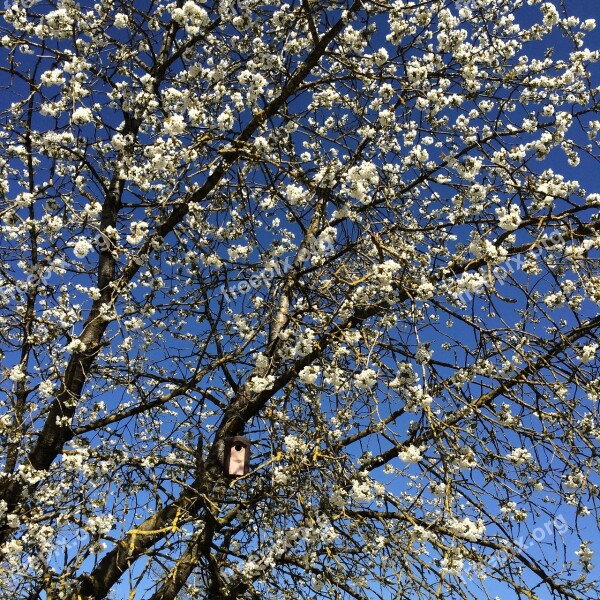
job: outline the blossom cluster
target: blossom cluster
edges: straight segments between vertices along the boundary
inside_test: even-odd
[[[314,516],[304,521],[302,525],[294,527],[286,531],[266,550],[249,554],[245,559],[241,568],[241,574],[245,576],[255,576],[261,572],[272,568],[277,561],[291,553],[295,546],[303,544],[312,544],[316,542],[326,545],[331,545],[336,539],[338,535],[331,525],[328,516],[317,511]]]

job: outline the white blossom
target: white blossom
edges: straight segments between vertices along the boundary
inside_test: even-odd
[[[116,13],[114,19],[114,25],[119,29],[123,29],[128,27],[129,23],[129,19],[128,15],[121,13]]]
[[[375,184],[376,186],[379,182],[379,176],[376,165],[371,162],[363,162],[362,164],[349,168],[346,179],[350,196],[362,202],[367,202],[367,195]]]
[[[514,448],[506,457],[510,462],[517,466],[522,466],[520,465],[526,464],[530,461],[532,457],[531,453],[527,450],[523,448]]]
[[[299,205],[303,204],[306,200],[306,190],[302,187],[294,184],[286,186],[285,191],[287,197],[289,201],[292,205]]]
[[[521,212],[518,206],[514,204],[510,206],[508,212],[505,207],[499,207],[495,210],[498,217],[498,225],[503,229],[510,231],[517,229],[521,223]]]
[[[175,136],[185,131],[186,127],[185,121],[182,115],[175,114],[177,115],[172,115],[165,120],[163,126],[165,131],[171,136]]]
[[[112,529],[116,521],[115,517],[109,513],[104,515],[93,516],[88,519],[86,526],[90,533],[94,535],[106,533]]]
[[[86,344],[78,338],[73,338],[65,348],[66,351],[71,353],[78,352],[84,352],[87,348]]]
[[[131,233],[126,238],[127,242],[133,245],[136,245],[142,242],[147,232],[149,227],[147,223],[143,221],[138,221],[136,222],[132,222],[130,226]]]
[[[569,491],[575,491],[579,489],[582,485],[584,481],[584,475],[579,471],[574,471],[563,478],[563,486]]]
[[[250,381],[250,387],[251,391],[255,393],[259,393],[266,390],[271,388],[272,384],[275,380],[275,376],[271,375],[266,377],[262,377],[256,376],[252,377]]]
[[[598,349],[599,345],[598,343],[590,343],[583,346],[578,353],[579,360],[583,363],[588,363],[594,360]]]
[[[354,376],[354,378],[357,388],[362,389],[369,389],[375,387],[377,380],[377,372],[370,368],[367,368],[362,371]]]
[[[559,22],[560,18],[559,14],[556,8],[553,4],[549,2],[545,2],[540,6],[543,16],[544,16],[543,20],[544,24],[551,27]]]
[[[252,249],[248,246],[236,245],[232,245],[228,250],[228,255],[230,260],[234,261],[239,258],[243,258],[249,255]]]
[[[254,143],[255,148],[260,152],[267,152],[269,149],[269,144],[267,139],[262,136],[259,136],[255,138]]]
[[[218,116],[217,121],[220,130],[224,131],[228,131],[233,127],[234,121],[234,117],[233,112],[229,106],[227,105],[221,114]]]
[[[76,257],[81,259],[86,257],[93,248],[93,247],[90,241],[84,238],[79,238],[73,247],[73,251]]]
[[[363,502],[368,502],[372,500],[374,496],[371,486],[368,481],[364,480],[360,481],[355,479],[352,484],[352,487],[349,493],[350,497],[355,501],[360,503]]]
[[[307,447],[306,443],[301,440],[297,437],[292,435],[286,435],[283,440],[286,447],[287,452],[292,453],[297,452],[301,452],[305,451]]]
[[[299,377],[303,383],[308,384],[314,384],[318,377],[320,372],[320,368],[316,365],[312,365],[303,368],[299,373]]]
[[[73,112],[72,117],[72,122],[75,124],[82,125],[87,123],[91,121],[93,117],[92,111],[86,107],[79,107]]]
[[[41,397],[46,398],[51,397],[55,392],[54,385],[51,380],[46,380],[39,383],[38,392]]]
[[[422,454],[426,447],[417,447],[413,445],[409,445],[403,450],[398,453],[398,457],[403,461],[409,464],[419,463],[423,458]]]
[[[73,19],[66,8],[60,8],[46,14],[45,23],[53,37],[60,39],[64,39],[70,37],[73,23]]]
[[[463,569],[464,565],[464,559],[455,556],[449,557],[444,557],[441,562],[442,570],[443,573],[456,576],[460,575]]]
[[[483,536],[485,532],[485,527],[482,519],[478,519],[477,521],[472,521],[470,518],[466,517],[461,520],[454,518],[451,519],[447,524],[448,529],[455,535],[473,542],[479,541]]]
[[[596,20],[594,19],[586,19],[586,20],[582,22],[580,26],[582,30],[587,31],[592,31],[596,26]]]
[[[57,67],[56,69],[50,70],[43,73],[40,78],[42,85],[50,86],[55,85],[62,85],[66,80],[63,76],[63,71]]]
[[[429,362],[434,352],[430,347],[429,343],[419,343],[415,355],[415,361],[419,364],[423,364]]]
[[[593,557],[594,553],[589,546],[590,546],[590,542],[583,541],[580,546],[579,550],[575,551],[576,556],[578,556],[580,563],[584,565],[589,572],[592,568],[591,561]]]
[[[28,207],[32,205],[35,199],[35,195],[29,192],[20,192],[15,198],[13,202],[16,208],[24,208]]]
[[[26,372],[22,369],[21,365],[16,365],[10,369],[9,375],[9,379],[14,382],[19,382],[24,381],[28,378]]]
[[[381,48],[373,54],[373,58],[375,62],[378,66],[382,66],[383,65],[387,62],[389,58],[389,54],[385,48]]]

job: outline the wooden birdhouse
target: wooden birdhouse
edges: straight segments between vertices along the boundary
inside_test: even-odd
[[[224,472],[227,477],[240,477],[247,474],[249,470],[250,448],[250,440],[242,436],[236,436],[226,439],[225,443],[224,464]]]

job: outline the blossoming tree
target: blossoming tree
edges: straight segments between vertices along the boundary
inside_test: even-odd
[[[8,2],[1,21],[0,228],[0,590],[11,598],[249,599],[254,598],[598,598],[591,542],[598,529],[599,365],[597,358],[600,292],[600,197],[588,175],[598,156],[598,52],[589,43],[594,19],[573,15],[577,0],[382,0],[204,1]],[[238,479],[224,476],[222,462],[227,438],[240,434],[252,439],[251,471]]]

